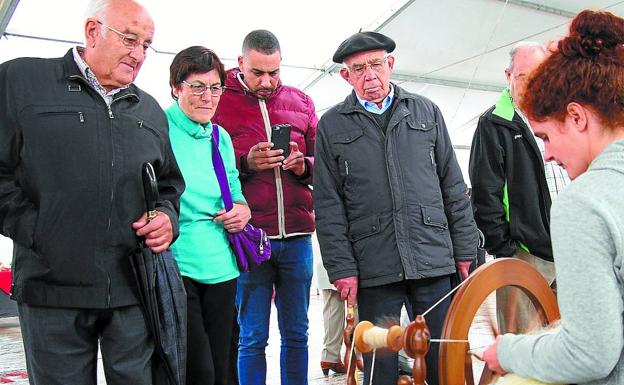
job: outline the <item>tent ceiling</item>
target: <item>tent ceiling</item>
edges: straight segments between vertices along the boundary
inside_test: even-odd
[[[0,0],[0,36],[5,32],[6,27],[14,12],[19,0]]]
[[[453,86],[485,90],[499,90],[506,85],[503,68],[507,65],[509,49],[517,42],[527,40],[546,42],[566,34],[568,21],[583,8],[606,9],[620,15],[624,15],[624,1],[552,0],[535,1],[513,0],[469,0],[453,1],[417,0],[410,2],[409,6],[378,31],[395,38],[397,45],[395,55],[397,59],[394,71],[395,79],[402,81],[416,81]],[[329,72],[337,73],[340,66],[334,66]]]
[[[235,66],[243,36],[252,29],[265,28],[274,32],[280,39],[283,55],[282,78],[285,83],[300,87],[311,95],[320,113],[341,100],[349,91],[349,86],[336,74],[341,66],[332,64],[330,59],[336,47],[349,35],[359,30],[377,30],[394,38],[397,43],[394,81],[431,98],[440,105],[449,125],[465,131],[474,117],[491,105],[499,92],[506,84],[504,73],[510,47],[518,41],[529,40],[546,42],[565,34],[570,18],[584,8],[605,9],[624,16],[624,1],[610,0],[397,0],[390,2],[375,0],[332,1],[328,0],[307,1],[275,0],[261,3],[251,0],[240,0],[235,3],[192,0],[178,0],[174,3],[143,0],[155,20],[156,32],[154,47],[162,53],[150,54],[137,80],[138,84],[156,97],[164,107],[171,102],[168,87],[168,67],[174,53],[191,45],[200,44],[212,48],[224,59],[226,67]],[[88,0],[21,0],[7,26],[5,39],[0,39],[0,62],[19,56],[57,57],[83,37],[83,12]],[[9,20],[6,11],[18,0],[0,0],[0,27]],[[36,40],[32,37],[66,41],[62,42]]]

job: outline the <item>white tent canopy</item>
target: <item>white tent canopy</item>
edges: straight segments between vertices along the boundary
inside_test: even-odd
[[[252,29],[265,28],[275,33],[281,41],[283,57],[282,78],[285,83],[302,88],[312,96],[320,113],[342,99],[350,88],[337,74],[337,67],[329,59],[341,41],[358,30],[377,30],[392,37],[397,43],[394,80],[409,89],[428,96],[441,106],[452,132],[486,108],[505,85],[504,73],[509,49],[515,42],[526,40],[545,42],[564,34],[570,18],[583,8],[608,9],[618,14],[624,14],[624,1],[604,0],[401,0],[394,1],[364,0],[337,1],[319,0],[314,2],[281,0],[262,2],[243,0],[235,3],[191,0],[166,1],[143,0],[155,20],[156,30],[154,45],[158,53],[150,53],[136,83],[154,95],[164,107],[171,102],[168,87],[168,68],[173,54],[191,45],[204,45],[215,50],[224,60],[227,67],[235,66],[243,37]],[[15,0],[0,2],[4,4],[17,3],[15,11],[6,28],[4,39],[0,39],[0,62],[19,56],[58,57],[75,42],[83,41],[84,10],[87,0]],[[470,135],[461,135],[461,145],[469,144]]]
[[[478,115],[493,104],[506,83],[504,73],[510,47],[516,42],[530,40],[544,43],[565,34],[570,19],[583,8],[605,9],[624,16],[624,1],[608,0],[408,0],[386,1],[372,0],[318,1],[276,0],[263,1],[241,0],[235,2],[187,0],[168,1],[142,0],[155,21],[156,32],[153,46],[158,52],[149,54],[137,80],[138,85],[156,97],[164,108],[172,102],[168,86],[168,68],[174,54],[190,45],[203,45],[215,50],[228,68],[235,66],[244,36],[251,30],[262,28],[272,30],[280,40],[283,58],[281,75],[284,83],[301,88],[313,98],[319,115],[350,93],[349,85],[336,73],[339,67],[331,62],[332,53],[344,39],[359,30],[376,30],[393,38],[397,43],[395,68],[392,79],[407,89],[427,96],[439,105],[445,117],[461,165],[466,177],[468,150]],[[0,57],[0,62],[22,56],[57,57],[77,42],[83,41],[84,11],[88,0],[0,0]]]

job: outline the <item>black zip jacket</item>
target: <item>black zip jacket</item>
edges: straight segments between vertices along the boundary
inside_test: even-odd
[[[544,169],[544,161],[531,130],[514,110],[508,91],[505,91],[497,104],[484,113],[480,118],[473,139],[469,167],[469,174],[472,186],[472,200],[476,223],[485,236],[485,246],[489,253],[499,257],[509,257],[517,252],[521,244],[533,255],[549,261],[553,261],[549,228],[549,220],[551,200]],[[504,199],[505,193],[508,198]]]
[[[441,276],[455,272],[455,261],[475,259],[478,235],[464,181],[442,116],[437,106],[429,100],[395,86],[394,100],[387,130],[385,135],[372,115],[362,107],[353,92],[342,102],[325,113],[319,122],[316,139],[314,187],[315,210],[318,236],[324,264],[331,281],[350,276],[358,276],[360,287],[372,287],[410,279]]]
[[[41,306],[87,308],[111,308],[138,303],[128,256],[138,243],[131,224],[145,212],[140,166],[147,161],[153,163],[159,183],[160,199],[156,208],[170,217],[176,238],[178,227],[179,197],[184,189],[184,183],[169,143],[167,120],[162,110],[152,97],[133,85],[115,95],[110,109],[99,94],[84,79],[70,51],[63,57],[54,59],[22,58],[0,64],[0,232],[14,241],[12,298],[20,302]]]

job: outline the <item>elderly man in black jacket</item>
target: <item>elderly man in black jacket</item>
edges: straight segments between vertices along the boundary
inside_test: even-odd
[[[178,228],[179,197],[184,189],[184,183],[170,146],[166,116],[154,99],[133,84],[153,37],[154,25],[147,11],[132,0],[109,0],[91,2],[85,24],[86,44],[69,50],[64,57],[52,59],[22,58],[0,64],[0,232],[14,241],[12,298],[17,300],[30,382],[37,385],[94,384],[99,341],[108,384],[152,384],[151,361],[154,350],[139,304],[128,255],[137,247],[137,237],[145,237],[145,244],[155,252],[164,252],[177,236]],[[140,167],[148,161],[154,164],[161,200],[156,203],[157,217],[148,223],[146,219]]]
[[[478,237],[466,188],[441,112],[436,105],[424,97],[410,93],[389,81],[395,58],[389,54],[395,47],[394,40],[376,32],[360,32],[344,41],[333,56],[334,63],[345,63],[340,75],[354,88],[350,96],[324,114],[318,125],[315,158],[314,192],[317,229],[323,260],[331,281],[349,303],[358,302],[360,318],[384,327],[390,322],[398,325],[401,308],[405,302],[415,314],[422,314],[451,289],[451,276],[459,269],[464,278],[476,252]],[[365,356],[365,383],[373,375],[373,383],[379,385],[397,384],[398,362],[396,354],[377,355],[374,373],[370,374],[371,360]],[[447,299],[425,316],[433,338],[439,336],[449,303]],[[432,344],[427,359],[427,383],[437,384],[437,344]]]
[[[552,200],[570,181],[565,171],[553,161],[545,162],[543,141],[534,135],[527,118],[518,106],[524,96],[530,73],[536,69],[547,57],[547,49],[537,42],[519,42],[512,47],[505,73],[509,87],[503,91],[497,103],[481,115],[472,142],[469,167],[469,174],[472,185],[472,199],[476,223],[485,236],[485,246],[488,252],[497,258],[512,257],[529,262],[540,271],[549,284],[555,286],[555,274],[550,235],[550,209]],[[501,331],[519,332],[531,327],[534,309],[528,297],[521,295],[509,301],[513,289],[497,290],[497,318]],[[513,319],[506,319],[513,314]]]

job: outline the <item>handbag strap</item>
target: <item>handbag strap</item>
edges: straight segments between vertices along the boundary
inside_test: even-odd
[[[230,211],[233,206],[232,198],[223,161],[223,160],[219,151],[219,126],[213,123],[212,128],[212,160],[218,182],[220,188],[226,211]]]

